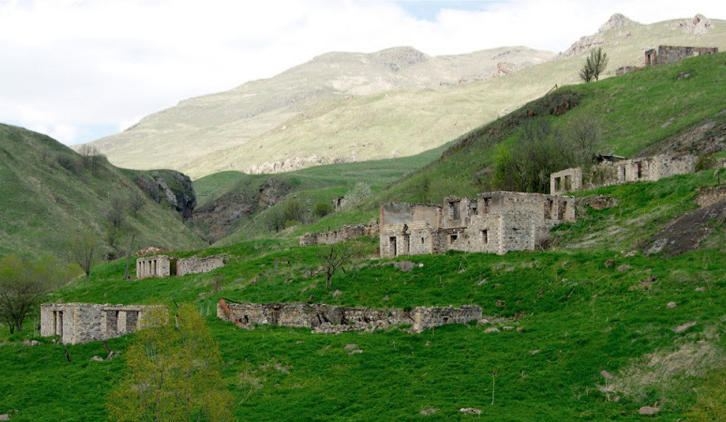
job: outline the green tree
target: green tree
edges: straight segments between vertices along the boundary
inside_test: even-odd
[[[70,261],[78,264],[84,272],[87,277],[90,276],[92,267],[98,255],[99,244],[99,240],[94,232],[89,228],[76,233],[70,237],[67,246],[68,257]]]
[[[23,323],[28,315],[48,293],[65,283],[74,275],[73,269],[52,257],[45,257],[33,262],[16,256],[10,255],[0,259],[0,320],[7,324],[11,333],[22,330]]]
[[[586,82],[597,81],[600,75],[605,69],[608,63],[608,57],[606,53],[602,51],[602,48],[598,47],[598,48],[591,50],[589,55],[586,59],[585,63],[579,72],[579,75],[582,80]]]
[[[117,421],[165,421],[169,420],[220,421],[232,420],[233,397],[226,387],[221,375],[222,360],[216,343],[213,339],[203,319],[192,305],[181,305],[175,315],[169,315],[165,312],[150,316],[152,325],[169,321],[159,326],[139,331],[134,342],[126,352],[127,375],[108,397],[107,404],[110,419]]]

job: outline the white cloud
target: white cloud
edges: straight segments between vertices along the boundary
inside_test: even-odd
[[[548,1],[518,0],[483,2],[481,10],[441,10],[434,21],[416,19],[404,10],[416,9],[415,3],[402,4],[383,0],[270,0],[263,2],[227,0],[95,0],[0,0],[0,120],[50,133],[67,143],[90,140],[134,123],[134,119],[172,105],[185,98],[227,89],[252,79],[269,77],[326,51],[373,51],[397,45],[410,45],[430,54],[453,54],[506,45],[523,45],[560,52],[581,36],[592,33],[613,13],[620,12],[633,19],[646,23],[703,13],[710,17],[726,17],[726,2],[665,0],[657,2],[613,0],[608,2],[563,0]]]

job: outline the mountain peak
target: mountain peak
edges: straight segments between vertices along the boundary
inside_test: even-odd
[[[615,13],[599,28],[599,32],[606,32],[613,29],[618,29],[634,24],[638,23],[628,18],[620,13]]]
[[[680,21],[677,23],[677,27],[687,33],[698,35],[705,34],[714,27],[710,19],[699,13],[694,16],[693,18]]]
[[[402,46],[385,49],[371,54],[379,61],[390,66],[395,70],[427,61],[429,57],[422,52],[412,47],[406,46]]]

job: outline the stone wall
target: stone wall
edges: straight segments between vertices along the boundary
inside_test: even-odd
[[[257,325],[268,325],[298,328],[308,328],[318,332],[334,332],[383,329],[391,326],[404,324],[411,325],[414,332],[420,332],[426,329],[448,324],[462,324],[482,319],[481,308],[473,305],[456,308],[452,307],[418,307],[408,310],[391,308],[385,309],[375,309],[360,307],[347,307],[323,304],[288,303],[268,304],[235,303],[221,298],[216,309],[218,318],[232,322],[243,328],[251,328]]]
[[[565,169],[550,175],[550,182],[551,192],[557,194],[565,191],[563,185],[563,177],[570,176],[572,191],[624,183],[646,181],[656,181],[666,177],[695,172],[696,157],[691,155],[672,156],[668,155],[657,155],[654,156],[615,161],[609,161],[593,166],[587,175],[583,175],[580,168]]]
[[[178,260],[176,264],[176,275],[181,276],[188,274],[203,273],[209,272],[225,265],[223,258],[215,256],[201,258],[197,257],[182,258]]]
[[[582,170],[579,168],[572,168],[553,173],[550,177],[550,194],[559,194],[581,190],[582,186]]]
[[[504,192],[481,193],[477,198],[446,198],[442,206],[431,206],[400,204],[387,204],[381,207],[380,251],[381,257],[438,253],[453,250],[472,252],[485,252],[502,254],[514,250],[531,250],[546,237],[551,227],[562,222],[575,220],[575,206],[573,198],[532,193]]]
[[[340,228],[340,229],[317,233],[307,233],[300,237],[299,242],[300,246],[306,246],[318,244],[333,244],[364,236],[377,236],[379,232],[379,227],[377,223],[370,223],[368,224],[346,225]]]
[[[76,344],[91,341],[105,340],[111,338],[118,337],[150,325],[152,321],[147,317],[148,313],[154,309],[166,309],[162,306],[152,305],[119,305],[72,303],[58,303],[54,304],[42,304],[40,316],[41,336],[59,336],[61,342],[65,344]]]
[[[645,51],[644,56],[645,65],[648,66],[675,63],[689,57],[718,53],[718,47],[704,47],[682,46],[670,46],[662,45],[655,49],[650,49]]]
[[[136,268],[137,279],[142,279],[152,277],[167,277],[171,275],[171,260],[168,256],[162,255],[157,255],[155,256],[137,257]]]

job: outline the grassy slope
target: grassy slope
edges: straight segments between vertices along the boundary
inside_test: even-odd
[[[694,388],[705,370],[724,363],[726,269],[723,264],[724,242],[708,241],[706,248],[669,259],[620,252],[620,248],[591,248],[586,250],[514,253],[503,256],[458,253],[410,258],[424,267],[401,273],[385,260],[363,260],[334,280],[335,295],[324,288],[322,276],[308,276],[320,263],[319,248],[289,248],[279,240],[249,242],[206,252],[230,254],[230,265],[211,274],[130,283],[121,279],[122,263],[103,265],[91,280],[80,282],[57,294],[64,301],[173,303],[194,302],[206,315],[224,356],[226,381],[237,398],[237,416],[254,420],[307,419],[406,419],[420,417],[419,411],[431,407],[438,409],[433,419],[457,418],[460,407],[478,407],[486,420],[566,420],[636,420],[639,406],[659,402],[662,420],[678,420],[695,401]],[[7,362],[0,371],[0,390],[12,392],[0,398],[0,410],[18,409],[17,421],[41,418],[97,419],[103,416],[102,399],[123,373],[123,357],[110,362],[90,362],[90,356],[106,354],[101,343],[68,347],[74,362],[65,362],[62,348],[51,344],[29,347],[13,343],[0,346],[2,361]],[[214,319],[214,304],[219,297],[253,301],[306,301],[375,306],[393,306],[479,304],[501,330],[486,334],[489,325],[445,327],[414,336],[398,329],[368,334],[318,335],[304,330],[261,328],[248,332]],[[652,210],[640,205],[650,200],[657,206],[669,203],[682,210],[692,207],[692,195],[677,190],[680,185],[686,190],[713,183],[705,172],[651,183],[611,187],[607,192],[620,200],[619,208],[588,214],[589,230],[579,223],[560,228],[570,242],[581,242],[601,224],[608,212],[621,221],[648,217]],[[646,376],[626,378],[637,368],[648,370],[643,360],[652,352],[664,356],[697,345],[713,347],[715,361],[703,368],[686,356],[686,364],[697,376],[685,375],[686,368],[670,361],[666,370],[658,366],[650,370],[659,376],[649,384]],[[615,401],[596,389],[605,383],[601,370],[635,383],[636,391]],[[675,333],[672,328],[690,320],[698,324],[684,333]],[[361,241],[355,249],[373,254],[375,241]],[[343,347],[356,343],[364,353],[349,356]],[[124,350],[128,338],[110,341],[112,349]],[[62,400],[55,395],[61,381],[68,392]],[[625,252],[634,249],[638,241],[620,245]],[[725,227],[719,227],[712,239],[721,239]],[[640,236],[634,227],[623,226],[636,237]],[[654,276],[654,285],[641,283]],[[672,301],[678,305],[671,310],[665,305]]]
[[[447,195],[471,195],[487,189],[486,179],[483,184],[476,180],[475,174],[493,164],[496,147],[500,142],[514,142],[518,122],[528,118],[528,110],[542,110],[547,115],[548,103],[558,103],[558,97],[565,95],[579,97],[579,105],[564,115],[550,118],[554,128],[563,128],[573,119],[583,116],[595,116],[600,120],[603,130],[604,149],[628,156],[634,155],[645,148],[684,131],[708,119],[721,121],[725,120],[722,92],[726,89],[726,54],[689,59],[675,65],[651,68],[621,77],[608,79],[595,83],[566,87],[526,105],[509,115],[460,137],[441,159],[407,178],[385,192],[381,200],[423,201],[422,185],[429,184],[428,196],[437,202]],[[684,72],[691,76],[682,80],[677,77]]]
[[[270,179],[281,181],[292,187],[287,197],[299,199],[311,208],[318,203],[331,203],[335,198],[346,195],[358,182],[366,182],[374,193],[382,191],[401,178],[419,169],[439,157],[445,147],[440,147],[418,155],[403,158],[320,166],[274,175],[248,175],[237,172],[224,172],[204,177],[193,182],[198,199],[198,208],[213,206],[215,202],[226,195],[244,192],[256,192],[261,184]],[[342,213],[335,213],[318,222],[294,228],[284,233],[285,236],[290,235],[296,236],[310,230],[321,230],[346,224],[368,222],[371,218],[375,218],[375,213],[370,210],[353,210]],[[269,234],[261,222],[265,215],[265,210],[249,218],[243,218],[233,232],[219,243],[228,245],[242,240]],[[275,211],[269,208],[266,212]]]
[[[0,210],[0,255],[12,252],[33,255],[44,253],[62,254],[71,235],[80,230],[87,228],[102,236],[103,226],[103,214],[109,209],[112,196],[127,197],[132,194],[144,195],[123,172],[104,161],[99,164],[95,172],[83,166],[79,155],[49,137],[12,126],[0,125],[0,195],[2,199]],[[173,248],[192,248],[200,245],[195,235],[182,224],[177,213],[145,198],[143,207],[136,216],[127,218],[127,223],[133,232],[137,233],[137,245],[153,244]]]

